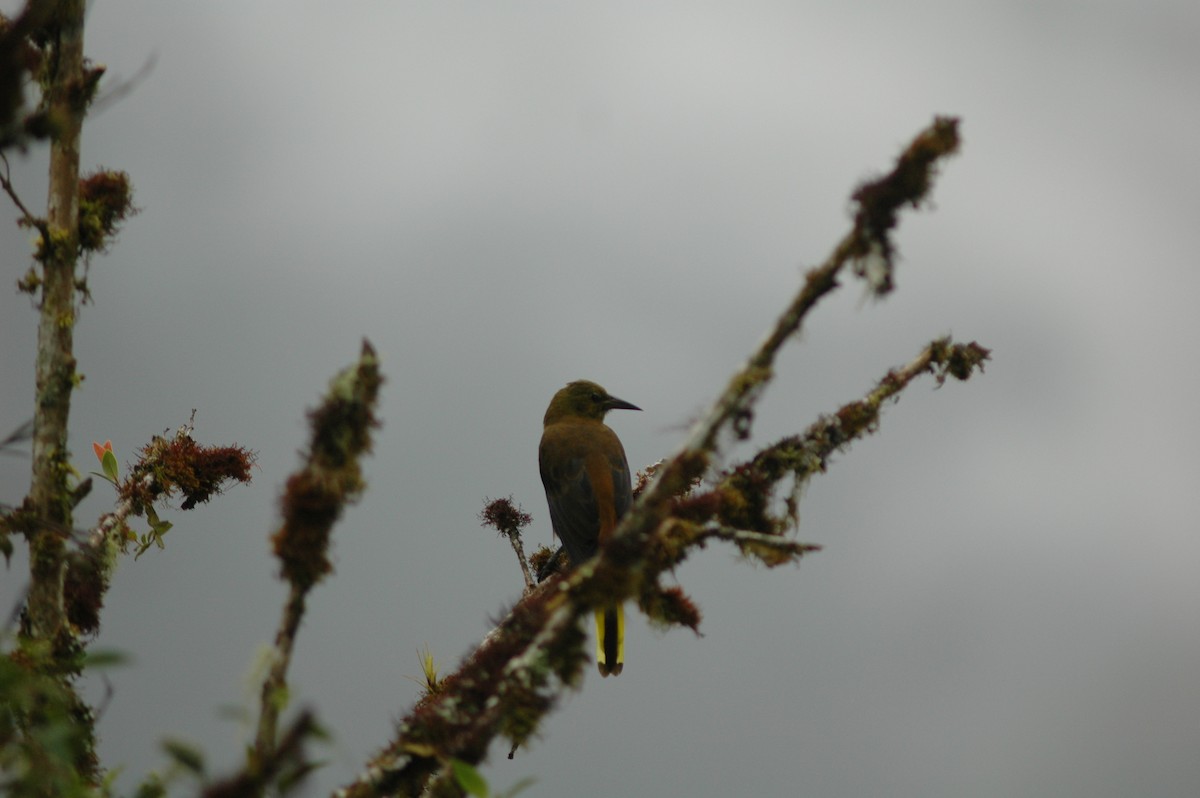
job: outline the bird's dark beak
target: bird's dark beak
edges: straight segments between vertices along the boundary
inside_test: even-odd
[[[604,403],[604,407],[606,411],[617,409],[641,410],[641,408],[629,402],[608,395]]]

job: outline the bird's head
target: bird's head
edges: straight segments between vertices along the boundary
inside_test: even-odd
[[[544,418],[544,423],[548,425],[564,418],[575,417],[598,420],[602,420],[609,410],[618,409],[640,410],[639,407],[610,395],[598,384],[584,380],[578,380],[570,383],[556,393],[551,401]]]

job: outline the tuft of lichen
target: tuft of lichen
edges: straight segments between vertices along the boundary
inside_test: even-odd
[[[889,293],[894,287],[895,246],[891,239],[891,232],[897,225],[899,211],[905,206],[917,207],[926,199],[933,184],[937,165],[941,159],[957,152],[960,145],[959,120],[953,117],[936,117],[933,124],[914,139],[899,157],[892,171],[876,180],[865,182],[852,193],[852,200],[857,204],[850,256],[854,259],[854,273],[868,279],[872,291],[877,297]]]
[[[188,510],[220,493],[228,482],[249,483],[256,456],[254,452],[239,446],[202,446],[185,433],[170,438],[155,436],[149,444],[139,450],[139,459],[118,487],[119,496],[133,503],[135,515],[159,501],[182,495],[181,509]]]
[[[654,583],[639,596],[639,606],[651,620],[665,626],[684,626],[699,634],[699,627],[702,620],[702,614],[692,599],[678,585],[666,588]]]
[[[79,217],[78,246],[81,253],[103,252],[119,231],[121,223],[138,212],[133,203],[133,188],[129,175],[123,171],[100,169],[80,179],[79,188]]]
[[[532,516],[515,503],[511,495],[507,498],[495,499],[488,499],[483,510],[480,514],[481,526],[491,526],[501,534],[506,535],[520,534],[520,530],[532,523]]]

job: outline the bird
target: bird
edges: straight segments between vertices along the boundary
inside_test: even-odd
[[[578,380],[570,383],[555,393],[546,411],[539,449],[539,468],[547,499],[553,532],[561,541],[573,566],[577,566],[596,554],[600,545],[608,540],[621,518],[632,504],[631,474],[623,447],[615,432],[602,422],[608,411],[618,409],[641,410],[636,405],[609,395],[605,389],[592,381]],[[597,641],[596,654],[598,669],[602,676],[620,675],[624,662],[624,614],[622,605],[618,603],[595,611]]]

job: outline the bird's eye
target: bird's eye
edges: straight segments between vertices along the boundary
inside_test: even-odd
[[[591,397],[592,401],[599,403],[602,398],[600,392],[592,392]]]

